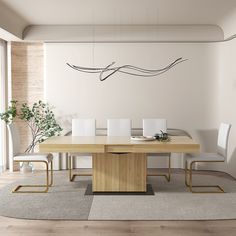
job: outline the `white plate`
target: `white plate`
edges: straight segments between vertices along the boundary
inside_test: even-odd
[[[140,141],[151,141],[155,140],[155,137],[151,136],[131,136],[131,140]]]

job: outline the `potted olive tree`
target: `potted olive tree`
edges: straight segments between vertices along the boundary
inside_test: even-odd
[[[25,150],[25,153],[30,153],[34,152],[36,145],[42,142],[50,137],[59,135],[62,129],[55,119],[55,116],[49,104],[43,102],[39,100],[39,101],[30,106],[26,103],[19,104],[17,101],[11,101],[11,103],[7,110],[3,113],[0,113],[0,119],[5,121],[7,125],[8,124],[13,122],[17,119],[24,121],[27,125],[31,133],[32,137],[31,141]]]

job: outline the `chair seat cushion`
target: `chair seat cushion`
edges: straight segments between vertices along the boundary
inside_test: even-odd
[[[42,161],[51,162],[53,158],[53,155],[49,153],[26,153],[22,154],[19,154],[13,157],[13,160],[16,161]]]
[[[202,161],[225,161],[225,158],[219,154],[217,153],[200,153],[198,154],[186,154],[185,157],[185,161],[189,162],[189,163],[194,161],[198,162],[197,161],[201,162]]]

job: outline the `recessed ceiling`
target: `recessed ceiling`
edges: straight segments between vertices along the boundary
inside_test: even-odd
[[[60,25],[97,24],[119,24],[117,25],[126,24],[213,24],[218,25],[232,10],[236,8],[236,0],[117,0],[35,0],[0,0],[6,6],[12,10],[25,20],[28,25]]]
[[[163,31],[158,30],[159,35],[166,31],[170,32],[171,40],[173,32],[183,32],[177,27],[192,27],[192,31],[197,35],[196,40],[202,37],[203,40],[220,40],[228,38],[236,33],[236,0],[0,0],[0,28],[21,39],[42,40],[47,39],[49,31],[54,35],[52,38],[58,37],[58,33],[71,36],[67,38],[74,38],[76,41],[78,37],[77,33],[81,34],[81,28],[77,28],[74,36],[73,29],[69,26],[74,26],[91,25],[89,26],[106,25],[118,26],[127,25],[154,25],[177,26],[174,28],[168,28]],[[107,30],[105,31],[100,30],[101,34],[111,35]],[[191,34],[190,29],[184,31],[186,35]],[[89,28],[84,31],[85,36],[90,29]],[[63,28],[56,28],[56,26],[66,26]],[[202,27],[200,32],[198,26]],[[113,30],[115,33],[120,31]],[[45,27],[50,26],[50,28]]]

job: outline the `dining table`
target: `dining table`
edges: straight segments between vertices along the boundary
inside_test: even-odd
[[[161,141],[149,139],[135,140],[131,137],[127,136],[55,136],[46,140],[39,145],[39,152],[66,153],[82,153],[90,153],[92,156],[92,190],[94,193],[99,192],[147,192],[147,155],[151,153],[196,153],[200,152],[200,144],[193,139],[187,136],[170,136],[169,141]]]

